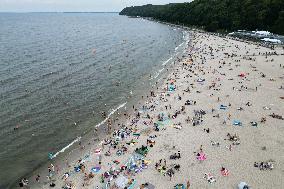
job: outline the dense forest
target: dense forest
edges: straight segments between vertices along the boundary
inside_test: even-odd
[[[150,17],[162,21],[189,26],[201,27],[206,30],[211,32],[220,31],[233,31],[241,29],[244,30],[267,30],[279,34],[284,34],[284,0],[195,0],[189,3],[175,3],[164,5],[152,5],[150,4],[142,6],[128,7],[124,9],[120,12],[120,15]]]

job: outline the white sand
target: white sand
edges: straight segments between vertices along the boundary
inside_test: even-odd
[[[145,159],[150,161],[148,168],[129,177],[137,180],[136,189],[143,183],[149,182],[159,189],[174,188],[175,184],[185,183],[189,180],[192,188],[201,189],[220,189],[237,188],[238,183],[244,181],[254,189],[279,189],[284,188],[284,126],[284,120],[276,119],[268,115],[274,113],[284,116],[284,99],[279,98],[284,95],[284,89],[278,89],[282,84],[284,88],[284,55],[278,55],[265,56],[261,53],[276,51],[283,54],[283,49],[273,50],[248,43],[222,38],[204,33],[192,33],[192,40],[187,50],[192,56],[193,60],[192,69],[194,73],[182,68],[182,63],[191,61],[189,56],[174,65],[173,72],[167,79],[176,79],[177,90],[165,97],[168,101],[161,100],[166,84],[154,94],[158,95],[148,99],[147,106],[154,105],[150,112],[142,113],[139,122],[134,126],[141,135],[136,145],[132,146],[126,145],[128,152],[121,156],[115,155],[116,150],[111,149],[112,155],[108,157],[102,155],[102,171],[90,180],[88,186],[82,186],[84,173],[74,173],[66,180],[74,182],[74,188],[95,188],[104,186],[98,181],[101,174],[110,168],[109,163],[114,160],[125,162],[136,148],[146,145],[146,141],[150,135],[157,135],[154,147],[150,149]],[[160,112],[172,115],[184,105],[186,100],[196,101],[196,105],[185,106],[185,112],[178,115],[176,119],[171,119],[170,124],[158,132],[153,130],[153,123],[148,126],[142,123],[151,121],[144,117],[148,113],[153,118],[153,122],[157,122],[157,117]],[[169,176],[162,176],[155,168],[155,164],[160,159],[166,159],[168,168],[170,164],[180,164],[180,171],[176,171],[170,182]],[[205,111],[201,125],[193,126],[185,121],[188,116],[192,118],[196,109]],[[254,167],[254,162],[260,162],[274,160],[274,170],[264,170]],[[73,169],[65,167],[54,177],[56,188],[60,188],[65,184],[61,178],[64,172],[69,172]],[[240,145],[232,145],[232,152],[227,147],[233,143],[227,140],[227,133],[236,134],[240,137]],[[90,160],[85,163],[87,174],[93,166],[98,165],[97,156],[92,150]],[[193,152],[199,152],[200,145],[203,145],[203,150],[207,157],[205,161],[199,162]],[[32,186],[31,188],[50,188],[42,174],[40,183]],[[210,173],[218,180],[210,185],[203,177],[205,173]],[[169,156],[180,150],[182,158],[170,161]],[[225,177],[221,175],[220,170],[222,166],[229,170],[229,176]],[[233,119],[242,121],[243,126],[232,126]],[[225,110],[218,109],[221,104],[227,105],[232,104]],[[175,129],[172,124],[181,123],[182,129]],[[119,146],[133,138],[132,134],[124,141],[120,141]],[[219,147],[210,145],[212,140],[220,143]],[[206,79],[202,84],[196,82],[198,78]],[[246,73],[246,79],[239,77],[239,73]],[[250,126],[253,121],[258,122],[258,127]],[[260,123],[262,116],[267,119],[266,123]],[[236,54],[233,58],[223,53]],[[209,90],[209,86],[215,81],[215,86]],[[242,91],[233,90],[233,86],[239,90],[243,84]],[[270,107],[272,110],[263,110],[264,106]],[[210,133],[203,132],[206,128],[210,128]],[[166,110],[165,105],[171,105],[171,109]],[[125,123],[130,129],[130,119]],[[109,147],[105,146],[102,154],[106,152]],[[86,151],[82,151],[81,157],[85,157]],[[240,107],[244,108],[243,112],[236,109]],[[219,119],[212,116],[219,113]],[[183,91],[189,87],[190,93]],[[253,106],[245,106],[248,101]],[[261,72],[265,74],[265,78],[261,77]],[[212,46],[212,54],[208,48]],[[181,101],[176,98],[181,95]],[[211,112],[212,107],[217,111]],[[93,146],[94,151],[99,147]],[[225,119],[226,124],[222,124]],[[118,164],[117,168],[123,164]]]

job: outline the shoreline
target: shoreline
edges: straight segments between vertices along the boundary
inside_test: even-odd
[[[150,179],[152,174],[156,175],[155,174],[154,170],[153,172],[152,170],[155,163],[156,162],[152,162],[149,166],[151,166],[149,169],[151,168],[151,170],[145,169],[145,172],[151,172],[145,175],[147,176],[144,175],[144,177],[140,175],[135,176],[139,178],[139,180],[143,180],[147,182],[145,178]],[[180,82],[178,87],[176,91],[174,91],[173,96],[178,92],[178,93],[182,93],[179,88],[183,88],[184,83],[190,82],[194,83],[194,80],[184,80]],[[175,127],[173,123],[173,129],[171,128],[170,128],[165,131],[170,130],[172,130],[167,134],[172,134],[174,135],[170,137],[176,136],[180,135],[176,131],[182,130],[184,126],[180,129],[177,129],[180,127],[176,126],[178,128],[174,128]],[[208,186],[203,184],[203,180],[199,178],[197,178],[201,176],[194,175],[193,177],[191,174],[191,177],[195,178],[198,180],[198,184],[200,184],[195,186],[201,186],[205,188],[209,187]],[[198,134],[198,136],[189,135],[192,137],[196,139],[196,140],[200,139],[199,137],[204,135],[205,134],[198,132],[194,134]],[[78,178],[74,180],[76,186],[80,188],[81,178],[79,180]],[[100,184],[96,182],[98,181],[98,178],[95,178],[95,181],[93,178],[92,183],[91,185],[90,183],[90,187],[94,186],[94,184]],[[175,99],[172,99],[171,101],[174,105],[173,104],[174,108],[172,109],[178,109],[178,105],[176,104],[175,103]],[[166,180],[168,183],[168,179],[167,178],[161,177],[158,181],[159,181],[160,184]],[[209,38],[213,36],[212,35],[196,33],[194,33],[194,36],[199,35],[203,35],[207,37],[209,36]],[[194,64],[198,62],[196,61],[199,55],[197,54],[193,54]],[[153,154],[150,154],[151,152],[146,157],[150,159],[156,159],[156,160],[158,159],[154,157]],[[141,144],[141,138],[145,140],[145,139],[149,137],[148,135],[141,137],[138,143]],[[156,119],[157,110],[152,112],[154,114],[152,118],[155,119]],[[171,74],[170,72],[168,76],[169,79],[171,75],[176,75],[174,70]],[[160,152],[159,158],[161,154],[163,156],[168,155],[163,152]],[[197,147],[201,144],[193,143],[195,144],[195,148],[199,148]],[[191,57],[187,57],[182,61],[189,61],[187,60]],[[207,108],[206,111],[209,111],[210,108],[203,103]],[[152,98],[158,100],[160,96],[158,95],[158,97],[154,97]],[[196,101],[205,100],[204,98],[200,99],[196,99]],[[161,144],[162,144],[164,140],[159,140],[161,146]],[[186,151],[183,146],[179,148],[182,149],[185,151]],[[185,122],[184,121],[179,118],[180,123],[181,122]],[[103,157],[107,159],[107,162],[111,158]],[[261,188],[261,186],[259,187],[253,186],[253,188]],[[200,73],[205,73],[207,72],[201,71],[199,70]],[[227,153],[227,152],[222,151],[223,155]],[[215,40],[221,40],[221,39],[215,36],[217,39]],[[166,149],[169,151],[173,151],[173,149]],[[183,183],[187,182],[186,181],[185,178],[182,179],[184,180]],[[182,67],[178,67],[179,73],[181,68]],[[157,188],[162,188],[158,185],[156,185]],[[94,157],[93,160],[96,161],[96,158],[98,157]],[[194,183],[194,179],[189,179],[193,182]],[[200,64],[198,65],[201,67],[204,65]],[[208,73],[209,72],[213,70],[208,69]],[[229,129],[227,130],[232,131],[236,130]],[[210,148],[207,144],[206,149],[209,148]],[[181,179],[176,180],[178,178],[173,178],[177,181]],[[198,83],[195,87],[199,87]],[[211,120],[208,118],[210,120],[204,120],[204,122]],[[202,40],[199,39],[199,43],[201,41],[202,43]],[[208,54],[210,54],[210,51],[207,51]],[[214,134],[217,136],[213,136],[217,138],[218,135]],[[218,154],[215,154],[216,157],[218,157]],[[192,48],[193,48],[193,44],[192,47],[190,47],[187,49]],[[199,78],[198,77],[197,78],[195,74],[195,79]],[[158,139],[154,142],[157,142],[158,144]],[[230,155],[229,159],[234,157],[232,157]],[[280,167],[282,165],[276,164]],[[141,130],[145,125],[143,126],[139,125],[142,127]],[[263,52],[266,49],[262,49]],[[183,74],[185,78],[187,76]],[[195,96],[194,94],[195,98],[197,98],[196,94]],[[44,188],[48,186],[46,186],[41,187]],[[85,188],[88,188],[88,186],[85,186]],[[168,81],[164,81],[161,83],[166,82]],[[280,110],[277,110],[281,112],[281,107]],[[213,120],[212,120],[210,121],[217,122]],[[227,39],[228,41],[232,39]],[[156,94],[158,94],[159,93],[157,91]],[[251,133],[252,135],[251,131],[247,131]],[[238,183],[234,183],[234,185],[237,184]],[[202,74],[201,75],[197,75],[197,76],[201,76]],[[253,46],[252,44],[249,46]],[[183,78],[179,78],[179,80],[181,79]],[[156,104],[154,103],[152,102],[152,104]],[[179,102],[179,106],[181,105]],[[221,123],[217,123],[215,124],[219,124]],[[229,186],[233,186],[233,185],[229,185]],[[280,123],[275,122],[278,124]],[[160,132],[159,134],[162,135]],[[194,162],[191,163],[195,164]],[[195,88],[191,89],[194,90],[194,89]],[[185,98],[183,97],[182,97],[183,99]],[[181,124],[184,125],[184,123]],[[130,149],[132,148],[130,147],[129,147]],[[181,166],[184,167],[184,165]],[[232,167],[233,167],[233,165],[231,165]],[[153,179],[152,182],[154,182]],[[138,183],[141,184],[141,182]],[[242,42],[237,42],[240,43]],[[202,58],[201,60],[203,61]],[[236,76],[231,76],[234,77]],[[205,90],[207,89],[202,89]],[[129,119],[128,122],[130,121]],[[248,124],[250,123],[245,123]],[[193,134],[195,133],[190,133]],[[156,147],[155,145],[154,148]],[[211,152],[214,154],[212,151]],[[183,151],[182,154],[184,153]],[[163,180],[163,178],[164,178],[164,181]],[[231,64],[233,64],[232,62]],[[198,72],[198,68],[197,71]],[[207,74],[203,74],[205,75]],[[177,78],[176,76],[175,78]],[[220,85],[219,87],[221,87]],[[218,93],[217,91],[216,93]],[[178,124],[177,122],[176,124]],[[230,127],[229,125],[228,127]],[[188,129],[187,127],[186,129]],[[223,127],[222,129],[224,129]],[[164,136],[160,136],[162,137]],[[252,150],[251,148],[250,150]],[[282,153],[281,151],[280,153]],[[207,166],[209,166],[208,164]],[[184,169],[183,171],[185,171]],[[78,174],[80,174],[79,172]],[[192,184],[194,185],[196,184]],[[214,36],[213,37],[214,39]],[[218,65],[218,62],[217,63]],[[281,142],[281,139],[280,140]],[[191,147],[192,149],[192,146]],[[238,170],[237,171],[238,173]],[[143,176],[143,173],[142,174]],[[82,178],[82,175],[81,176]],[[137,185],[136,186],[137,188]]]
[[[124,103],[113,109],[108,110],[111,111],[104,120],[103,120],[94,127],[95,128],[94,133],[92,132],[85,133],[81,136],[79,136],[57,152],[55,153],[56,157],[41,165],[31,173],[25,176],[29,181],[29,188],[36,188],[40,186],[35,180],[37,174],[44,175],[47,169],[47,165],[53,164],[59,167],[60,171],[61,171],[63,167],[66,167],[66,159],[68,159],[68,162],[73,162],[82,156],[77,154],[86,154],[91,151],[91,146],[94,145],[99,145],[100,140],[111,136],[107,131],[106,126],[107,120],[111,120],[115,124],[119,123],[120,126],[112,126],[112,131],[117,129],[128,119],[122,114],[133,115],[134,111],[131,107],[133,103],[132,95],[128,96],[131,100]],[[177,57],[181,57],[185,48],[183,48],[182,51],[175,51],[173,55],[168,59],[164,61],[161,65],[162,71],[158,70],[155,72],[159,74],[156,78],[153,74],[149,80],[149,88],[147,90],[143,90],[145,96],[152,90],[156,90],[156,87],[162,85],[164,77],[163,74],[167,75],[172,73],[170,71],[166,71],[163,69],[172,69],[172,62],[176,61]],[[144,103],[146,99],[141,99],[134,103],[135,107]],[[179,48],[186,42],[185,37],[182,43],[177,46]],[[157,77],[160,78],[155,82],[159,85],[152,84],[152,80],[156,80]],[[188,33],[188,31],[182,29],[183,32]],[[43,184],[46,185],[47,181],[44,181]],[[80,149],[82,145],[85,149]],[[46,180],[45,176],[42,180]],[[79,146],[78,143],[82,143]],[[149,91],[150,87],[152,89]],[[15,182],[14,186],[17,184]],[[94,144],[90,143],[95,142]]]

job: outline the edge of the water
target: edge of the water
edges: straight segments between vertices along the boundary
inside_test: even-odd
[[[132,115],[134,111],[130,106],[135,105],[136,106],[145,102],[145,99],[141,99],[133,103],[127,101],[117,106],[113,109],[109,110],[110,111],[107,117],[99,123],[94,126],[90,126],[95,129],[99,133],[89,132],[84,132],[84,134],[76,138],[60,150],[54,154],[52,159],[46,161],[45,163],[41,164],[28,174],[23,176],[24,177],[29,178],[30,184],[30,188],[39,185],[34,180],[34,178],[37,174],[44,175],[44,172],[47,172],[47,167],[51,164],[59,164],[60,167],[64,167],[64,163],[67,157],[72,157],[69,161],[73,162],[81,156],[79,153],[84,154],[83,151],[81,151],[79,146],[76,146],[80,140],[81,145],[87,147],[83,150],[85,152],[92,149],[90,149],[89,141],[93,140],[92,135],[95,135],[96,145],[98,145],[100,141],[105,138],[109,135],[104,127],[102,127],[107,121],[109,119],[116,119],[115,116],[118,116],[118,122],[125,122],[125,118],[120,114],[125,113]],[[170,58],[165,61],[162,61],[161,68],[160,70],[156,70],[156,75],[148,80],[152,83],[152,80],[156,80],[157,84],[161,85],[164,84],[164,80],[171,72],[172,68],[170,62],[173,63],[179,56],[183,56],[185,53],[185,48],[190,40],[183,36],[183,42],[175,48],[180,48],[183,44],[184,46],[179,52],[175,52]],[[189,36],[189,28],[184,28],[181,26],[168,23],[163,23],[159,22],[157,23],[165,24],[176,29],[182,30],[184,36],[184,31]],[[17,188],[18,181],[17,181],[8,187],[12,188]],[[150,91],[148,87],[143,93],[146,94]],[[114,127],[111,129],[116,129],[119,127]],[[166,67],[168,71],[164,71]],[[42,180],[46,179],[43,176]],[[157,86],[153,84],[152,87]],[[163,72],[167,72],[164,75]]]

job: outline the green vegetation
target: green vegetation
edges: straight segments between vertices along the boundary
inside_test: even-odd
[[[214,32],[217,31],[232,31],[240,29],[251,30],[268,30],[280,34],[284,34],[284,0],[195,0],[189,3],[178,3],[163,5],[153,5],[149,4],[144,6],[128,7],[124,9],[120,12],[120,15],[150,17],[162,21],[178,24],[183,24],[189,26],[201,27],[208,31]]]

